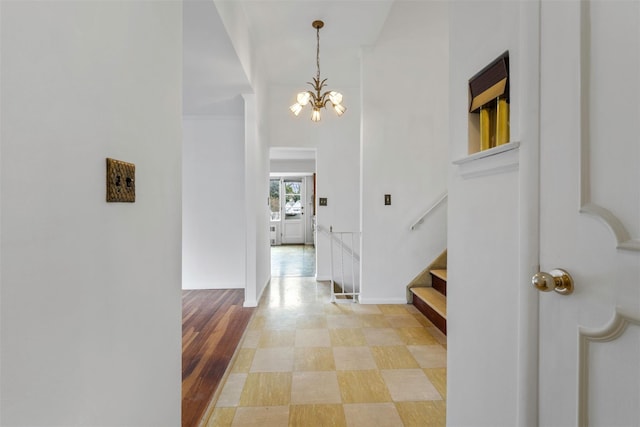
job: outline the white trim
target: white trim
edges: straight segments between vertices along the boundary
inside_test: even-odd
[[[589,356],[589,346],[590,342],[604,343],[613,341],[622,336],[627,329],[629,325],[640,326],[640,317],[636,314],[627,312],[617,307],[611,320],[603,328],[590,328],[578,327],[578,334],[579,349],[578,360],[578,409],[577,426],[581,427],[585,427],[589,425],[588,414],[588,402],[589,380],[588,372]]]
[[[270,179],[278,178],[301,177],[312,177],[314,174],[314,172],[270,172]]]
[[[452,162],[459,166],[459,172],[462,177],[466,179],[518,170],[519,164],[519,152],[520,142],[516,141],[504,145],[480,152],[459,160]]]
[[[511,141],[511,142],[498,146],[485,150],[472,154],[460,159],[456,160],[452,162],[453,164],[460,165],[468,163],[484,158],[492,156],[508,151],[518,148],[520,145],[520,141]]]
[[[245,283],[232,283],[224,282],[217,284],[213,284],[209,281],[188,281],[183,283],[182,290],[207,290],[230,289],[245,289]]]
[[[317,276],[316,274],[315,280],[320,282],[321,281],[331,281],[331,277],[329,276]]]
[[[581,206],[579,212],[592,216],[599,220],[607,226],[613,234],[617,243],[616,248],[619,249],[635,251],[640,251],[640,239],[632,238],[623,223],[609,210],[603,207],[593,203],[586,203]]]
[[[259,306],[258,305],[258,301],[260,301],[265,290],[270,283],[271,279],[270,277],[265,283],[260,292],[256,300],[245,300],[243,304],[243,307],[250,308]]]
[[[520,3],[521,24],[519,48],[520,52],[518,64],[514,64],[514,69],[519,70],[512,87],[519,90],[519,102],[516,107],[520,135],[524,143],[519,149],[495,157],[507,156],[517,154],[522,158],[518,165],[519,219],[518,297],[517,324],[516,405],[516,426],[537,426],[539,417],[539,293],[531,284],[531,276],[539,271],[540,245],[540,112],[541,80],[540,65],[541,33],[540,29],[541,17],[541,1]]]
[[[209,121],[214,120],[219,121],[226,120],[224,121],[231,120],[237,120],[244,121],[244,115],[183,115],[182,118],[183,120],[202,121]]]
[[[246,300],[245,300],[243,304],[243,307],[248,308],[253,308],[257,307],[257,301],[255,300],[250,301]]]
[[[358,301],[362,304],[379,304],[408,305],[406,297],[398,298],[368,298],[361,295]]]

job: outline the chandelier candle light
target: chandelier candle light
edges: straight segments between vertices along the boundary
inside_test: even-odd
[[[314,89],[304,92],[297,93],[297,102],[289,108],[297,117],[305,105],[310,103],[312,108],[311,120],[317,122],[321,120],[321,108],[325,108],[329,102],[339,117],[347,110],[342,104],[342,94],[335,91],[327,91],[321,94],[322,89],[326,86],[326,79],[320,80],[319,42],[319,31],[324,25],[324,21],[318,20],[312,22],[313,27],[317,32],[317,48],[316,57],[317,71],[316,78],[313,79],[313,83],[307,82]]]

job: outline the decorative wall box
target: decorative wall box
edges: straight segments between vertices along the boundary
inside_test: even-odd
[[[510,132],[509,113],[510,105],[509,52],[506,51],[470,79],[468,84],[469,94],[469,128],[468,153],[472,154],[506,144],[510,141]]]

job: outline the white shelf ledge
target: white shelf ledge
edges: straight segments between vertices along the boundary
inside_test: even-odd
[[[461,176],[468,178],[510,171],[518,169],[519,161],[519,151],[520,141],[514,141],[506,144],[476,153],[470,155],[459,160],[453,161],[453,164],[458,165]]]
[[[491,156],[519,148],[521,142],[517,141],[513,141],[508,143],[486,150],[475,153],[461,159],[454,161],[453,164],[459,165],[467,163],[483,158]]]

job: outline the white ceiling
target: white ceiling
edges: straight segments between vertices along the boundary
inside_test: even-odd
[[[329,79],[330,87],[359,85],[360,66],[359,57],[361,47],[375,43],[388,14],[392,1],[388,0],[361,0],[357,1],[339,0],[273,0],[251,1],[243,0],[244,9],[249,25],[253,44],[260,56],[261,64],[265,66],[270,83],[286,85],[297,84],[302,85],[316,75],[316,31],[312,26],[313,21],[319,19],[324,21],[325,25],[320,31],[320,54],[321,76]]]
[[[326,79],[330,88],[340,90],[340,87],[359,86],[360,66],[359,56],[361,47],[374,44],[386,19],[393,0],[222,0],[241,3],[249,28],[250,39],[256,55],[255,63],[265,75],[269,85],[299,86],[302,90],[316,73],[316,31],[310,24],[317,19],[324,20],[325,26],[320,31],[320,55],[321,77]],[[250,86],[216,9],[213,0],[185,0],[183,13],[184,25],[184,91],[183,110],[185,115],[230,114],[242,114],[242,100],[238,94],[252,92]]]

